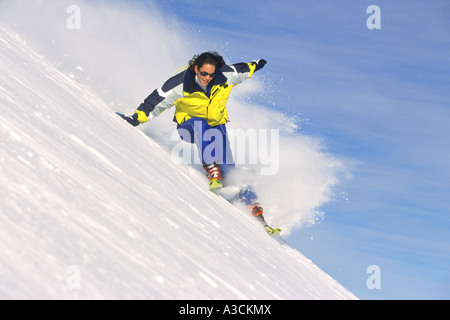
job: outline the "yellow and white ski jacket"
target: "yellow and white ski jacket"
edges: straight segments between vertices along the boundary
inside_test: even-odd
[[[232,88],[252,76],[256,70],[258,70],[263,66],[258,66],[259,59],[248,63],[239,63],[231,65],[224,65],[218,70],[216,70],[216,75],[206,87],[206,91],[201,88],[195,80],[195,73],[188,67],[166,81],[163,86],[153,91],[144,101],[136,111],[134,116],[141,124],[146,122],[161,114],[165,110],[170,108],[175,105],[175,110],[174,119],[179,125],[191,118],[196,117],[205,119],[212,127],[227,123],[228,121],[228,116],[226,104]]]

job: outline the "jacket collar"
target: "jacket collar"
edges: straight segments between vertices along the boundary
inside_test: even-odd
[[[189,67],[186,71],[185,75],[184,80],[183,90],[191,94],[197,92],[205,92],[199,85],[195,80],[195,75],[194,71],[193,73]],[[211,88],[216,85],[222,85],[226,84],[227,79],[226,78],[221,71],[222,70],[218,70],[216,73],[216,77],[210,82],[206,88],[206,94],[208,97],[210,96]]]

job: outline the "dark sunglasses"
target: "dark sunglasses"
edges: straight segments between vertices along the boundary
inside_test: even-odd
[[[206,77],[208,75],[212,78],[213,78],[217,75],[214,73],[210,74],[204,71],[201,71],[199,70],[200,75],[204,77]]]

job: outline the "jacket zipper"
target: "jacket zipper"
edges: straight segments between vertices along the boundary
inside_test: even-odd
[[[209,102],[207,108],[207,119],[209,115],[209,108],[212,102],[212,100],[219,90],[219,88],[216,88],[213,93],[212,91],[210,94]]]

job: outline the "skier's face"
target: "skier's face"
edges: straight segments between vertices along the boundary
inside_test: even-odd
[[[197,75],[200,82],[203,86],[207,86],[211,81],[214,77],[216,69],[214,65],[209,64],[205,64],[201,67],[195,66],[195,71]]]

